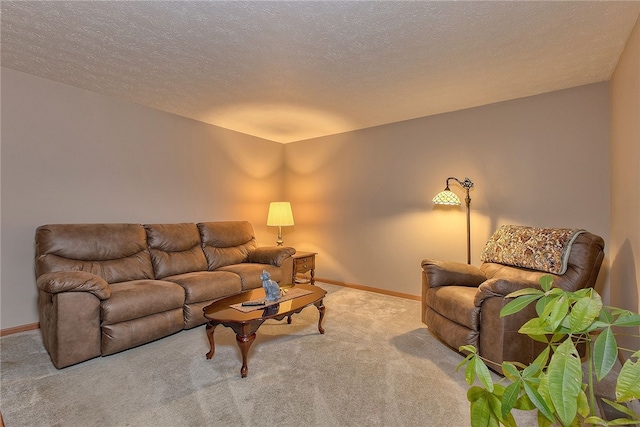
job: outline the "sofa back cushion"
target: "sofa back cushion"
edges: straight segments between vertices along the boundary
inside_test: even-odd
[[[154,278],[150,255],[148,250],[145,229],[139,224],[55,224],[40,226],[36,231],[36,276],[59,271],[85,271],[99,276],[109,283],[114,283],[133,280]]]
[[[156,278],[160,279],[170,276],[191,272],[207,270],[207,262],[202,248],[198,229],[194,223],[183,223],[179,224],[148,224],[144,225],[147,235],[147,241]]]
[[[246,221],[222,221],[218,222],[209,222],[197,224],[200,234],[204,251],[208,265],[208,269],[212,271],[224,266],[247,262],[249,253],[257,248],[257,244],[254,231],[252,225]]]
[[[532,281],[537,282],[542,275],[551,275],[553,279],[553,285],[567,291],[571,291],[594,286],[604,258],[604,242],[601,237],[588,232],[580,232],[573,241],[568,257],[566,271],[562,274],[555,274],[543,271],[491,262],[484,262],[480,267],[488,279],[495,278]]]

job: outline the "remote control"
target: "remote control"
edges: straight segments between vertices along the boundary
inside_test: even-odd
[[[249,302],[244,302],[243,301],[242,306],[260,306],[265,305],[265,302],[263,301],[247,301]]]

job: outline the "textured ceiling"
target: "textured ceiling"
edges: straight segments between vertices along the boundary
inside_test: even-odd
[[[299,1],[228,1],[1,1],[1,60],[2,66],[270,140],[286,143],[507,100],[608,80],[640,11],[640,2],[531,2]]]

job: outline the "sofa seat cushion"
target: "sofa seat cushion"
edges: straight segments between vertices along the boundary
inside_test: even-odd
[[[126,282],[111,284],[111,297],[101,302],[101,325],[108,325],[144,317],[150,315],[182,307],[185,299],[185,292],[183,288],[175,283],[157,280],[138,280]]]
[[[474,303],[475,296],[477,292],[477,288],[462,286],[442,286],[435,288],[428,288],[426,296],[426,304],[433,310],[442,316],[468,328],[475,331],[479,331],[480,318],[480,307],[476,307]]]
[[[120,351],[153,341],[177,332],[183,329],[183,310],[178,308],[144,317],[101,327],[101,351],[102,355],[107,355],[116,353]]]
[[[264,264],[244,263],[225,266],[215,271],[225,271],[234,273],[241,277],[242,287],[243,290],[255,289],[255,288],[262,287],[261,275],[264,269],[270,274],[272,280],[281,283],[283,279],[283,270],[275,266]],[[292,280],[288,277],[287,284]]]
[[[231,272],[221,271],[202,271],[166,277],[165,280],[174,282],[184,288],[185,294],[185,304],[208,301],[234,294],[242,291],[242,285],[240,276]]]

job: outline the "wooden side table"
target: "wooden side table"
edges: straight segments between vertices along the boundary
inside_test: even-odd
[[[315,257],[318,253],[310,252],[297,252],[292,256],[293,260],[293,272],[292,283],[310,283],[311,285],[315,285]],[[297,274],[307,273],[305,272],[310,272],[310,280],[297,279]]]

